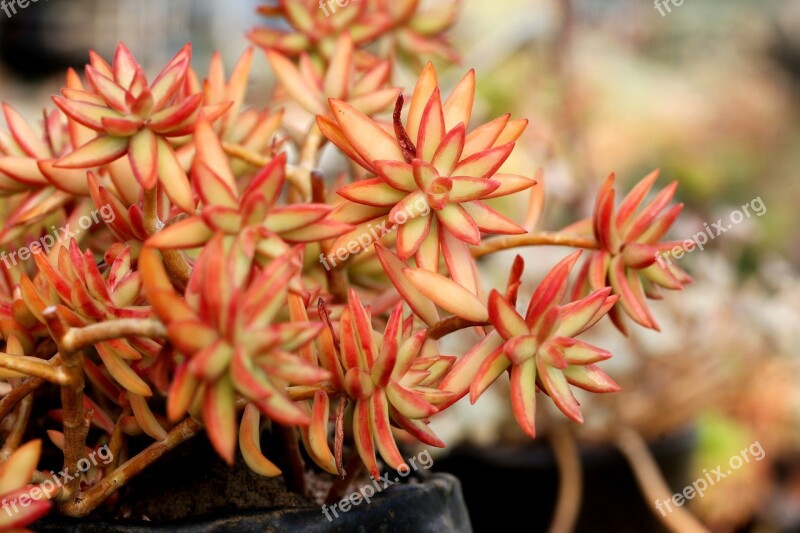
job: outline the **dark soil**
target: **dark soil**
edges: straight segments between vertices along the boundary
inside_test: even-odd
[[[141,519],[156,521],[164,521],[243,510],[310,507],[314,503],[286,489],[283,477],[269,478],[260,476],[250,470],[239,455],[233,469],[224,463],[214,451],[203,434],[177,448],[144,471],[120,491],[120,504],[113,514],[118,518]]]

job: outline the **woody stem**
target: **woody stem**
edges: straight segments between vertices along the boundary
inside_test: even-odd
[[[166,336],[166,328],[160,321],[149,319],[119,319],[111,321],[93,324],[79,328],[71,328],[66,331],[61,341],[61,346],[67,350],[77,350],[105,340],[136,336],[154,338],[160,338]]]

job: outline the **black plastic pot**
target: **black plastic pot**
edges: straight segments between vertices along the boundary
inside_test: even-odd
[[[503,524],[525,524],[525,532],[547,531],[555,509],[559,482],[558,469],[551,449],[546,442],[537,441],[524,447],[495,446],[490,448],[467,446],[456,447],[449,456],[436,460],[434,470],[455,474],[461,482],[472,525],[476,533],[497,531]],[[583,493],[581,510],[576,528],[577,532],[606,533],[633,533],[666,531],[653,515],[653,502],[645,501],[626,462],[616,449],[609,447],[582,448],[583,482]],[[674,491],[680,490],[690,482],[689,473],[691,454],[696,441],[694,431],[690,429],[651,443],[650,448],[668,483]]]
[[[84,533],[193,532],[207,533],[256,532],[407,532],[411,533],[470,532],[471,528],[459,481],[452,475],[426,471],[414,472],[407,482],[394,484],[373,495],[369,504],[363,501],[335,517],[329,511],[330,521],[319,506],[286,490],[282,478],[266,478],[253,474],[240,458],[231,469],[216,456],[205,438],[196,438],[161,459],[122,489],[117,504],[104,507],[93,515],[82,519],[69,519],[53,513],[34,524],[31,529],[38,532],[67,531]],[[112,519],[119,516],[131,516],[126,520]]]
[[[396,485],[375,496],[369,505],[363,503],[329,521],[318,506],[310,508],[280,509],[265,511],[246,511],[220,516],[196,518],[167,523],[151,523],[139,521],[111,521],[52,518],[37,523],[34,527],[37,532],[60,531],[73,531],[77,533],[124,533],[167,532],[185,533],[250,532],[293,532],[315,533],[330,532],[406,532],[411,533],[470,532],[471,528],[458,481],[455,477],[445,474],[435,474],[427,481],[417,484]]]

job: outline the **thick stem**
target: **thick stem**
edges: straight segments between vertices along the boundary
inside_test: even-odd
[[[24,380],[1,399],[0,400],[0,424],[9,413],[13,411],[18,403],[45,383],[44,379],[37,377],[32,377]],[[60,365],[61,356],[57,354],[49,360],[49,364],[52,366]]]
[[[172,278],[183,288],[188,284],[189,279],[191,272],[186,262],[177,250],[162,250],[161,253],[164,260],[165,267]],[[158,218],[158,198],[157,187],[152,189],[144,191],[144,205],[143,220],[145,228],[149,235],[153,235],[159,230],[160,222]]]
[[[575,438],[565,426],[558,426],[553,428],[551,435],[551,445],[554,452],[559,470],[559,486],[557,504],[553,519],[550,526],[549,531],[555,533],[574,530],[580,508],[582,492],[582,471],[579,450]]]
[[[663,477],[644,439],[633,429],[623,425],[616,434],[615,444],[627,460],[631,467],[648,506],[656,517],[669,529],[678,533],[704,533],[709,531],[701,522],[683,507],[671,506],[668,513],[657,510],[659,503],[671,502],[672,491]]]
[[[51,337],[55,340],[59,348],[60,360],[59,368],[67,375],[66,383],[61,384],[61,396],[64,442],[64,471],[75,478],[66,482],[59,494],[58,499],[62,505],[73,503],[77,499],[80,487],[81,476],[77,465],[84,455],[86,438],[88,434],[91,418],[91,412],[85,413],[83,403],[84,376],[83,361],[83,352],[79,350],[66,350],[62,345],[62,340],[70,329],[68,325],[55,306],[49,306],[43,312]]]
[[[169,432],[164,440],[155,442],[134,457],[130,459],[108,476],[82,494],[80,500],[62,505],[61,512],[67,516],[78,517],[85,516],[146,468],[169,451],[198,434],[203,428],[201,424],[193,418],[189,418],[177,425]]]
[[[62,349],[69,351],[75,351],[102,341],[119,338],[136,336],[154,338],[162,338],[166,336],[166,327],[159,320],[145,319],[119,319],[111,321],[93,324],[79,328],[71,328],[66,332],[61,340]]]
[[[61,397],[64,435],[64,471],[76,478],[66,482],[61,493],[62,501],[69,503],[75,501],[78,495],[81,477],[77,464],[84,458],[86,437],[87,437],[91,419],[91,413],[84,412],[83,399],[84,380],[83,367],[83,354],[80,350],[75,352],[62,352],[62,367],[68,376],[68,382],[61,387]]]
[[[486,240],[480,245],[472,248],[471,253],[474,258],[478,258],[495,252],[511,248],[530,246],[544,245],[565,246],[577,248],[592,249],[598,249],[598,244],[595,239],[588,237],[582,237],[566,233],[550,232],[534,232],[521,235],[516,235],[497,237]]]
[[[0,353],[0,368],[10,370],[24,374],[28,376],[39,378],[58,385],[63,385],[69,382],[70,378],[60,366],[55,366],[51,365],[47,362],[37,358],[8,354],[4,353]]]
[[[348,299],[349,282],[346,270],[333,268],[326,270],[326,274],[328,281],[328,291],[333,297],[333,302],[346,303]]]

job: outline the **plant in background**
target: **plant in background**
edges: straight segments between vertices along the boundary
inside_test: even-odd
[[[577,338],[609,313],[621,328],[620,309],[644,327],[656,328],[643,296],[657,297],[656,285],[677,290],[690,280],[682,271],[655,263],[656,253],[674,244],[659,242],[677,217],[681,206],[666,208],[676,188],[671,184],[637,213],[658,175],[647,176],[614,211],[613,178],[602,185],[593,218],[554,233],[533,232],[542,193],[535,179],[502,170],[528,123],[505,115],[471,128],[476,84],[470,70],[444,99],[433,64],[424,65],[406,110],[401,90],[391,85],[394,57],[429,55],[456,58],[442,33],[454,22],[458,2],[421,13],[416,2],[362,1],[327,15],[314,1],[282,0],[261,12],[285,18],[291,30],[257,29],[249,35],[264,51],[281,84],[275,98],[292,100],[307,112],[308,132],[300,138],[286,134],[274,100],[262,108],[247,108],[243,101],[253,55],[248,49],[227,79],[219,55],[214,55],[205,81],[191,68],[189,44],[149,83],[130,51],[120,43],[111,65],[93,52],[83,80],[71,70],[56,109],[45,112],[42,136],[8,105],[4,106],[9,132],[0,136],[0,190],[4,197],[2,244],[9,250],[28,245],[95,208],[113,214],[67,241],[33,251],[34,260],[0,265],[0,330],[6,347],[0,355],[0,375],[6,382],[0,405],[4,443],[1,451],[0,493],[13,502],[49,478],[35,469],[41,445],[62,449],[64,471],[70,478],[9,519],[0,511],[0,528],[29,524],[55,503],[61,513],[80,517],[94,511],[124,484],[174,447],[204,431],[219,454],[230,465],[238,447],[249,467],[262,476],[284,475],[293,489],[303,491],[304,466],[295,445],[294,470],[286,471],[261,452],[261,422],[267,420],[287,443],[302,441],[310,458],[326,473],[356,477],[362,469],[346,472],[343,465],[361,461],[370,475],[379,477],[378,455],[391,469],[404,467],[399,438],[444,447],[427,423],[468,393],[473,402],[504,373],[510,374],[512,408],[522,430],[533,438],[537,393],[546,394],[569,419],[583,421],[570,385],[598,393],[620,389],[597,365],[612,355]],[[524,268],[518,256],[503,293],[482,284],[480,257],[505,249],[536,245],[558,245],[591,250],[570,292],[568,285],[580,251],[566,257],[538,285],[524,315],[515,310]],[[471,327],[482,338],[462,355],[442,355],[438,340]],[[521,212],[490,207],[485,201],[526,191],[534,191],[528,210]],[[350,163],[339,175],[319,169],[321,150],[332,144]],[[89,450],[106,445],[116,459],[85,472],[76,468]],[[144,434],[150,441],[144,449],[126,437]],[[51,428],[40,440],[22,441],[43,427]],[[51,406],[51,387],[59,388],[60,405]],[[340,257],[329,265],[316,258]]]

